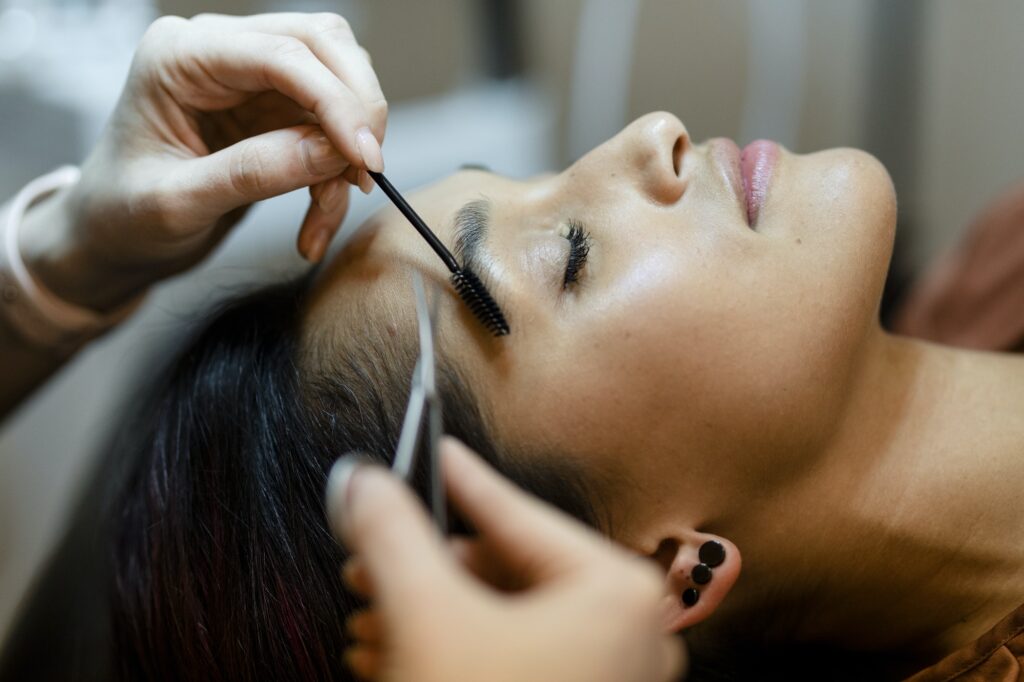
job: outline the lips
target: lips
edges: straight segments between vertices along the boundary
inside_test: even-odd
[[[773,172],[778,160],[779,148],[775,143],[765,140],[759,140],[752,143],[742,150],[732,140],[725,138],[715,138],[709,142],[710,152],[712,157],[726,181],[736,195],[738,204],[744,212],[749,226],[755,228],[762,208],[766,200]]]
[[[747,211],[748,224],[755,229],[762,208],[766,201],[771,180],[779,155],[779,146],[773,142],[766,140],[757,140],[746,146],[740,154],[740,167]]]

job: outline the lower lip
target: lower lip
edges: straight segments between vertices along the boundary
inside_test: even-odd
[[[766,200],[773,173],[779,159],[779,146],[773,142],[766,140],[757,140],[744,147],[740,154],[741,175],[746,202],[748,221],[751,227],[755,227],[763,206]]]

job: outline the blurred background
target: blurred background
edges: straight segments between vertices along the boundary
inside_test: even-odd
[[[86,156],[119,94],[135,45],[149,23],[162,13],[188,16],[204,11],[244,14],[283,10],[336,12],[346,17],[371,55],[392,109],[385,152],[396,185],[410,188],[447,174],[463,163],[482,163],[514,177],[563,167],[641,114],[662,108],[678,114],[696,140],[727,135],[742,144],[762,136],[800,152],[845,145],[867,149],[885,162],[900,196],[899,235],[883,316],[916,273],[955,240],[979,209],[1022,176],[1020,123],[1024,119],[1023,46],[1024,2],[1005,0],[965,3],[954,0],[358,0],[286,2],[282,0],[0,0],[0,197],[8,197],[32,177]],[[156,289],[140,316],[81,355],[0,428],[0,642],[42,563],[60,536],[133,387],[153,374],[203,302],[247,283],[296,272],[303,267],[292,246],[309,196],[299,192],[260,205],[200,272]],[[356,224],[382,202],[379,192],[368,198],[356,193],[348,225]]]

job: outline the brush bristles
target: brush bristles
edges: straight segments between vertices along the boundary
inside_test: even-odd
[[[491,333],[496,336],[503,336],[509,334],[510,328],[501,310],[479,278],[471,270],[462,269],[452,274],[451,280],[458,294],[467,305],[475,317],[488,328]]]

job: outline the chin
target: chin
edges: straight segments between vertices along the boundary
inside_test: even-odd
[[[860,278],[867,276],[872,280],[864,285],[878,284],[879,296],[891,255],[896,221],[896,197],[891,177],[877,158],[861,150],[849,148],[836,148],[802,157],[794,164],[790,179],[795,198],[802,209],[798,236],[809,245],[818,247],[816,254],[830,270],[856,264]]]

